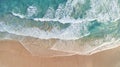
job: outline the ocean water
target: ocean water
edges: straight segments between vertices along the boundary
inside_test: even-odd
[[[99,39],[101,39],[100,41],[101,43],[100,44],[111,41],[111,40],[118,41],[120,38],[120,0],[0,0],[0,39],[5,38],[9,35],[8,34],[23,36],[29,36],[34,38],[45,39],[51,39],[70,40],[79,40],[83,39],[88,40],[93,40],[93,43],[96,43],[96,39],[99,43]],[[7,34],[3,34],[4,32],[9,33]]]

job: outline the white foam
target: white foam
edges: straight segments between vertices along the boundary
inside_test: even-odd
[[[34,21],[42,21],[40,22],[49,21],[55,21],[56,22],[57,21],[61,23],[78,23],[87,22],[95,20],[96,19],[79,19],[67,18],[58,19],[56,18],[52,19],[48,18],[33,18]],[[13,15],[21,18],[26,18],[25,15],[20,15],[22,14],[12,12]]]
[[[5,31],[3,26],[2,26],[4,22],[0,21],[0,32],[4,32]]]
[[[57,29],[54,27],[51,31],[47,31],[41,30],[40,29],[36,27],[26,28],[20,26],[16,26],[3,24],[0,26],[4,27],[2,29],[7,32],[10,33],[18,35],[27,36],[29,36],[42,39],[48,39],[55,38],[65,40],[75,40],[88,35],[91,33],[88,32],[87,25],[86,23],[82,23],[80,24],[71,24],[69,27],[62,30]]]
[[[91,9],[86,12],[87,13],[87,17],[90,18],[95,18],[99,21],[104,22],[112,21],[111,22],[117,21],[115,20],[118,19],[120,16],[120,9],[119,5],[118,0],[102,0],[98,1],[96,0],[91,0]]]
[[[68,27],[64,32],[65,33],[63,33],[59,36],[62,37],[68,40],[68,39],[72,39],[71,38],[75,40],[81,38],[90,34],[90,33],[87,28],[87,23],[82,23],[80,24],[70,24],[72,25]]]
[[[22,18],[25,18],[25,16],[19,13],[12,12],[12,15]]]
[[[116,39],[118,40],[114,40],[107,42],[106,42],[95,48],[90,51],[88,51],[88,54],[92,55],[92,54],[106,50],[115,48],[120,46],[119,44],[120,44],[119,40],[120,42],[120,39]]]
[[[46,13],[43,18],[54,18],[54,16],[55,10],[51,7],[49,7],[47,11],[46,12]]]
[[[87,22],[95,20],[96,19],[85,19],[87,20],[83,19],[78,19],[66,18],[59,19],[55,18],[56,19],[43,18],[34,18],[35,21],[43,21],[41,22],[48,21],[57,21],[61,23],[78,23]]]
[[[80,0],[69,0],[65,3],[67,4],[59,4],[59,5],[56,11],[51,7],[49,7],[47,11],[46,12],[46,13],[43,18],[33,18],[33,20],[38,21],[58,21],[62,23],[78,23],[90,21],[97,20],[101,22],[115,21],[119,19],[120,19],[120,6],[118,2],[118,0],[112,0],[114,1],[108,0],[104,0],[98,1],[94,0],[90,0],[91,6],[90,4],[91,8],[85,12],[88,14],[84,17],[86,18],[78,19],[80,18],[74,19],[75,18],[71,16],[71,15],[73,11],[73,7],[76,7],[74,6],[80,4],[77,2],[83,3],[81,4],[85,4],[86,1]],[[12,12],[13,15],[21,18],[28,18],[26,17],[29,16],[31,16],[36,14],[37,12],[38,14],[37,8],[34,6],[29,6],[27,9],[27,15],[23,15],[19,13],[16,13]]]
[[[72,3],[73,7],[74,6],[78,3],[83,4],[85,4],[86,0],[73,0]]]
[[[42,22],[47,21],[47,22],[51,21],[56,22],[56,21],[62,23],[80,23],[87,22],[95,20],[95,18],[93,19],[87,19],[89,18],[83,19],[78,19],[68,18],[70,17],[66,18],[68,17],[60,19],[56,18],[51,19],[49,18],[45,18],[47,17],[43,18],[33,18],[34,21],[41,21]],[[25,16],[18,13],[16,13],[12,12],[13,15],[17,17],[23,18],[27,18]]]
[[[57,21],[61,23],[78,23],[87,22],[95,20],[96,19],[79,19],[67,18],[58,19],[56,18],[52,19],[48,18],[44,17],[46,18],[33,18],[34,21],[41,21],[42,22],[47,21],[47,22],[51,21],[56,22]],[[25,16],[18,13],[16,13],[12,12],[13,15],[21,18],[27,18]]]
[[[27,9],[27,16],[30,17],[36,14],[37,14],[37,7],[33,6],[29,6]]]

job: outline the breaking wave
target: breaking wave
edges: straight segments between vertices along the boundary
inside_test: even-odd
[[[31,1],[30,3],[26,1],[24,2],[21,1],[21,4],[25,3],[26,7],[22,7],[22,5],[15,3],[17,2],[9,3],[12,5],[8,6],[6,2],[2,1],[1,2],[1,10],[4,10],[2,15],[0,16],[2,17],[0,20],[1,20],[1,24],[0,24],[2,28],[1,27],[1,31],[7,31],[7,32],[19,35],[30,36],[45,39],[56,38],[60,39],[69,40],[73,39],[73,40],[81,38],[85,36],[91,35],[97,31],[101,32],[101,30],[97,28],[99,28],[103,27],[104,29],[103,25],[107,26],[114,23],[118,21],[120,17],[120,4],[119,0],[113,0],[115,1],[107,0],[98,1],[96,0],[68,0],[62,1],[64,0],[59,0],[57,3],[53,4],[55,2],[54,0],[52,4],[52,1],[43,1],[43,5],[41,2],[42,2],[41,0],[37,2],[39,3],[38,5],[35,1]],[[12,18],[6,21],[7,17],[8,18],[10,17]],[[6,8],[7,9],[10,9],[7,14]],[[3,7],[5,6],[9,7],[7,8]],[[35,25],[37,24],[41,26],[39,26]],[[28,26],[31,25],[31,27]],[[17,7],[12,7],[15,6]],[[17,25],[18,23],[18,27]],[[32,25],[33,23],[33,27]]]

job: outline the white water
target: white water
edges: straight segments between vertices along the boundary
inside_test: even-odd
[[[99,21],[100,22],[113,22],[117,21],[120,17],[120,3],[119,5],[118,0],[99,0],[101,1],[94,0],[90,0],[90,7],[92,7],[88,10],[86,10],[86,14],[84,18],[80,18],[74,19],[75,18],[71,16],[72,12],[73,12],[73,8],[76,7],[77,9],[81,9],[82,8],[77,6],[79,2],[82,5],[86,3],[86,1],[80,0],[69,0],[65,3],[67,4],[59,4],[58,8],[55,10],[51,7],[50,6],[46,12],[46,14],[42,17],[44,18],[33,18],[34,21],[38,21],[39,23],[39,21],[43,22],[45,21],[49,22],[50,21],[55,22],[57,21],[64,24],[65,23],[71,23],[71,27],[70,25],[68,28],[61,31],[58,30],[54,28],[51,32],[44,31],[39,29],[40,28],[24,28],[26,29],[22,28],[21,30],[15,31],[13,30],[15,29],[11,30],[13,31],[5,29],[7,30],[6,31],[16,34],[21,35],[36,37],[44,39],[55,38],[68,40],[73,39],[78,39],[85,36],[89,35],[90,33],[87,28],[87,24],[92,21],[95,20]],[[25,10],[27,10],[27,14],[25,15],[19,14],[21,13],[16,13],[12,12],[12,15],[22,18],[26,19],[30,19],[28,18],[36,14],[38,14],[39,11],[37,10],[38,8],[34,6],[30,6]],[[8,26],[3,26],[6,27]]]
[[[40,30],[40,29],[36,27],[32,28],[34,27],[30,28],[26,28],[18,26],[8,25],[5,24],[5,22],[3,23],[4,22],[0,22],[2,24],[1,27],[3,28],[0,29],[1,33],[2,31],[6,31],[6,32],[18,35],[29,36],[42,39],[47,39],[54,38],[66,40],[72,40],[70,39],[75,40],[88,35],[91,33],[89,33],[87,28],[85,27],[87,27],[86,24],[82,25],[84,23],[80,24],[71,24],[68,28],[61,30],[57,30],[59,29],[54,28],[50,31],[48,31]]]
[[[81,9],[81,7],[76,7],[76,4],[77,6],[80,1],[80,4],[85,4],[86,1],[80,0],[69,0],[65,3],[67,4],[59,4],[59,6],[57,10],[55,10],[51,7],[49,7],[47,11],[46,12],[46,13],[43,18],[33,18],[33,20],[38,21],[58,21],[62,23],[76,23],[87,22],[95,20],[97,20],[101,22],[109,22],[109,21],[113,22],[120,18],[120,3],[119,5],[118,0],[99,0],[101,1],[94,0],[90,0],[90,7],[91,7],[90,9],[85,11],[86,13],[85,18],[81,18],[73,19],[75,18],[71,16],[72,12],[74,12],[73,9],[75,6],[77,9]],[[38,14],[39,11],[37,11],[37,7],[33,6],[29,6],[27,9],[27,14],[25,15],[19,14],[21,13],[16,13],[12,12],[13,15],[21,18],[27,18],[29,15],[30,17],[36,14]]]

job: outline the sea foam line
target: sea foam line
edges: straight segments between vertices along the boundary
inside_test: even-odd
[[[68,18],[67,17],[60,19],[56,18],[52,19],[48,18],[33,18],[31,19],[38,22],[38,21],[42,22],[46,22],[50,21],[64,23],[62,24],[69,23],[77,23],[90,22],[96,20],[101,21],[99,19],[101,18],[88,18],[82,19],[78,19]],[[12,12],[12,16],[13,15],[20,18],[25,19],[30,19],[26,17],[28,16],[22,15],[20,13],[16,13]],[[115,20],[111,22],[115,22],[120,19],[120,18],[115,18],[117,19],[113,19]]]
[[[17,17],[22,18],[22,19],[26,17],[25,16],[18,13],[11,12],[13,13],[11,14]]]
[[[77,19],[67,18],[68,17],[60,19],[54,18],[55,19],[45,18],[33,18],[34,21],[41,21],[42,22],[47,21],[51,21],[58,22],[56,21],[63,23],[63,24],[66,23],[78,23],[87,22],[95,20],[96,19]],[[28,18],[24,15],[20,15],[22,14],[12,12],[12,16],[13,15],[20,18],[24,19],[25,18],[30,19]]]

